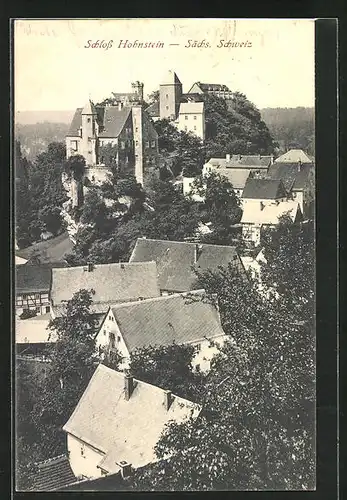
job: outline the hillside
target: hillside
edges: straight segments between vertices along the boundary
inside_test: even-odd
[[[33,161],[37,155],[45,151],[50,143],[55,142],[65,142],[65,136],[69,127],[69,123],[63,123],[41,122],[42,123],[28,124],[15,124],[15,138],[20,141],[22,153],[27,159]]]
[[[46,110],[44,111],[17,111],[15,115],[15,120],[16,124],[27,125],[32,125],[38,123],[44,122],[59,123],[64,123],[69,124],[71,121],[75,110],[65,110],[61,111],[57,110]]]
[[[261,110],[262,117],[275,141],[280,145],[280,155],[289,149],[294,147],[302,149],[309,154],[314,156],[314,137],[315,117],[314,108],[300,107],[294,108],[265,108]]]

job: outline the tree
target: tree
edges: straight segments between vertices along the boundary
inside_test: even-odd
[[[85,171],[85,167],[86,163],[85,158],[81,155],[77,154],[77,155],[70,156],[64,165],[64,170],[67,175],[71,178],[72,177],[77,181],[81,181],[83,177]]]
[[[265,285],[272,287],[280,294],[282,298],[295,313],[298,320],[311,322],[313,329],[315,293],[315,249],[314,222],[309,222],[294,224],[288,215],[284,215],[276,227],[263,232],[261,242],[263,246],[266,263],[262,263],[261,272],[262,280]]]
[[[199,195],[204,201],[199,202],[202,220],[203,223],[212,222],[212,233],[206,236],[203,241],[218,244],[231,244],[235,242],[235,235],[232,226],[240,221],[242,213],[239,200],[235,193],[232,185],[227,178],[211,171],[208,175],[201,175],[195,178],[192,184],[192,195]]]
[[[275,145],[267,127],[261,118],[259,110],[242,94],[238,92],[234,92],[232,98],[227,101],[214,95],[204,95],[206,123],[206,156],[210,158],[214,156],[223,156],[227,153],[238,154],[268,154],[272,153]]]
[[[156,90],[152,92],[148,95],[148,100],[149,104],[151,104],[159,101],[159,97],[160,93],[159,90]]]
[[[209,271],[199,275],[200,285],[206,289],[211,300],[212,294],[217,294],[223,327],[230,339],[214,360],[210,373],[204,383],[205,392],[200,401],[204,409],[197,420],[189,420],[182,424],[168,424],[156,448],[156,455],[160,461],[152,467],[138,471],[133,480],[134,488],[158,490],[209,490],[213,489],[254,490],[311,489],[314,485],[314,388],[314,334],[308,327],[295,321],[295,314],[287,308],[287,304],[270,298],[265,300],[252,285],[239,281],[234,269],[230,266],[213,273]]]
[[[169,390],[181,397],[196,400],[204,377],[202,374],[193,373],[192,363],[192,359],[195,353],[194,347],[190,345],[178,345],[174,343],[167,346],[150,346],[137,349],[130,354],[130,371],[134,377],[138,379],[159,387],[165,390]]]

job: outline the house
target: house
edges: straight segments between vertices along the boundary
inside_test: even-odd
[[[159,285],[162,295],[173,293],[184,292],[196,289],[196,284],[197,278],[196,271],[203,272],[207,270],[217,271],[219,266],[226,267],[231,264],[242,277],[245,277],[245,271],[235,247],[230,246],[203,244],[142,238],[138,238],[129,261],[130,263],[137,262],[146,262],[154,260],[157,265]]]
[[[125,476],[131,467],[137,468],[156,461],[154,449],[165,426],[170,421],[180,423],[190,418],[197,418],[201,410],[200,406],[164,390],[109,368],[101,364],[97,368],[80,400],[70,418],[63,428],[67,436],[67,446],[70,463],[74,475],[79,478],[95,478],[121,471]]]
[[[243,207],[250,204],[265,205],[275,202],[283,202],[287,200],[287,193],[281,180],[254,178],[248,178],[245,184],[242,196]]]
[[[39,315],[42,315],[50,312],[50,302],[49,297],[51,281],[51,268],[25,264],[24,265],[16,266],[16,281],[15,285],[16,301],[16,315],[20,315],[25,311],[32,311]]]
[[[304,164],[309,164],[313,162],[311,158],[301,149],[291,149],[284,154],[276,158],[275,162],[282,163],[296,163],[300,162]]]
[[[34,468],[34,472],[31,473],[30,481],[31,485],[29,491],[56,491],[76,482],[76,478],[71,468],[69,460],[67,456],[65,454],[35,464]]]
[[[200,137],[203,142],[205,138],[205,121],[204,102],[188,102],[180,104],[179,109],[177,122],[177,126],[178,130],[188,132],[193,132],[196,136]]]
[[[120,172],[135,174],[138,183],[143,184],[146,177],[156,165],[158,153],[158,135],[149,116],[144,110],[140,102],[132,102],[125,105],[121,99],[117,105],[95,106],[90,99],[83,108],[77,108],[71,123],[66,139],[67,158],[77,154],[82,155],[86,161],[84,176],[91,182],[100,183],[104,182],[111,171],[111,165],[115,164]],[[70,180],[70,196],[75,207],[82,202],[79,186],[85,182]],[[63,183],[67,183],[67,179],[65,174]]]
[[[288,214],[293,222],[293,224],[302,220],[302,214],[298,202],[292,200],[282,201],[271,201],[265,204],[262,202],[245,204],[241,220],[242,230],[242,234],[245,241],[251,242],[256,246],[260,244],[261,234],[262,227],[275,227],[279,222],[280,217],[286,214]]]
[[[302,212],[304,216],[309,216],[311,207],[315,196],[314,179],[314,163],[297,161],[298,162],[280,161],[276,160],[269,168],[267,176],[272,179],[280,179],[282,182],[286,190],[293,199],[299,203]]]
[[[188,92],[188,94],[201,94],[214,95],[221,98],[226,99],[231,99],[233,96],[233,94],[227,86],[222,84],[211,84],[207,83],[195,82],[192,86]]]
[[[39,264],[42,266],[54,267],[63,266],[68,266],[68,265],[65,259],[65,255],[73,251],[73,244],[69,237],[69,233],[65,232],[58,236],[49,240],[36,243],[22,250],[16,250],[16,257],[26,260],[28,264],[33,263]]]
[[[93,301],[90,310],[96,315],[100,317],[106,313],[110,305],[146,298],[158,297],[160,292],[157,275],[157,269],[156,264],[153,260],[152,262],[131,263],[91,264],[67,268],[52,269],[51,305],[53,317],[60,316],[64,311],[66,302],[72,298],[73,294],[82,289],[94,290]]]
[[[117,350],[123,359],[121,366],[123,369],[128,367],[130,354],[136,349],[151,346],[168,346],[174,344],[188,344],[197,348],[193,361],[193,366],[196,371],[209,371],[211,360],[221,346],[227,338],[221,326],[219,312],[213,305],[205,300],[205,294],[203,290],[199,290],[183,294],[177,294],[123,304],[118,304],[110,308],[107,313],[96,337],[96,345],[102,357],[103,352]]]

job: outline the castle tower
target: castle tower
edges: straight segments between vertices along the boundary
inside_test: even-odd
[[[137,182],[143,185],[143,176],[144,162],[143,153],[144,149],[143,128],[143,113],[142,106],[136,105],[132,107],[132,111],[133,133],[134,143],[135,165],[135,175]]]
[[[91,100],[88,100],[81,113],[82,118],[81,153],[86,160],[86,165],[95,165],[97,161],[96,154],[96,121],[97,115],[95,107]]]
[[[134,92],[137,96],[139,102],[141,103],[143,102],[143,98],[144,92],[143,94],[144,84],[141,82],[137,81],[131,84],[131,85]]]
[[[174,119],[177,117],[179,108],[180,101],[182,94],[182,84],[179,79],[175,72],[170,70],[166,75],[163,81],[160,85],[159,93],[160,115],[160,119]]]

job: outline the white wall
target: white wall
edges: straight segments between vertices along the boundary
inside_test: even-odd
[[[204,113],[200,113],[190,114],[181,113],[178,115],[177,126],[178,130],[182,131],[191,132],[203,140],[205,139],[205,120]]]
[[[295,201],[297,201],[300,207],[302,213],[304,213],[304,198],[303,191],[297,191],[293,192],[293,197]]]
[[[191,186],[195,179],[194,177],[183,177],[183,192],[184,196],[188,196],[191,192],[192,189]],[[204,198],[196,194],[194,194],[193,196],[192,194],[192,199],[199,202],[204,201]]]
[[[96,338],[96,349],[103,348],[110,346],[110,333],[113,333],[115,337],[115,347],[123,357],[124,361],[122,365],[120,365],[120,369],[128,368],[128,363],[129,353],[118,326],[114,318],[112,311],[109,311],[106,316],[100,328]]]
[[[219,353],[219,348],[223,345],[227,337],[223,335],[210,340],[204,339],[199,342],[191,343],[195,346],[200,345],[200,349],[199,350],[194,357],[192,361],[193,368],[196,370],[198,364],[200,368],[200,371],[205,372],[209,371],[211,367],[211,361],[214,356]],[[211,346],[211,341],[215,345]]]
[[[96,478],[102,476],[101,471],[97,466],[104,456],[104,453],[98,451],[77,438],[68,433],[67,436],[67,446],[70,464],[73,472],[77,478],[82,475],[88,478]],[[81,451],[83,448],[83,456]]]
[[[112,173],[111,172],[111,169],[104,167],[106,168],[100,167],[89,167],[85,169],[85,178],[88,178],[92,183],[101,184],[107,181],[108,174]]]
[[[257,224],[243,224],[242,227],[242,235],[244,240],[249,241],[253,241],[256,246],[260,244],[260,232],[261,226]]]

